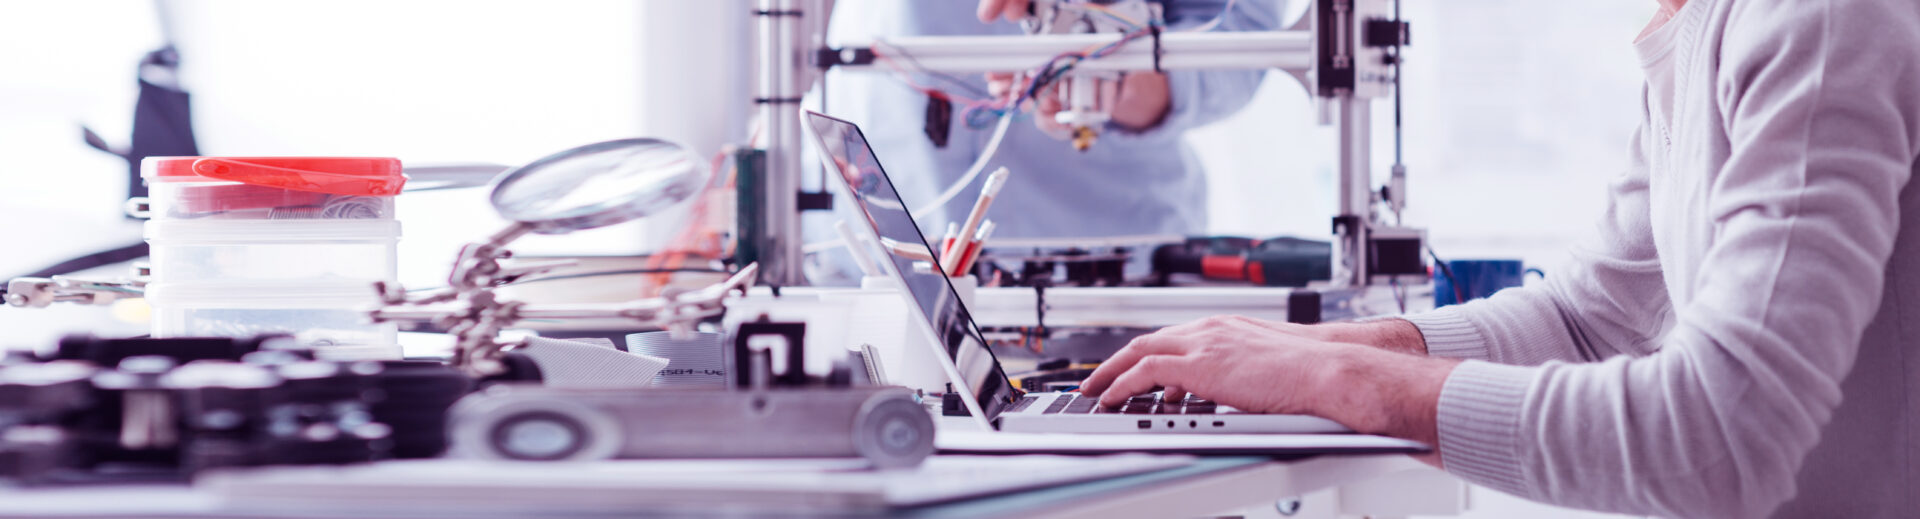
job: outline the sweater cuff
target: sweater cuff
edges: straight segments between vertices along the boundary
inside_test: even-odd
[[[1434,357],[1480,360],[1490,360],[1490,354],[1485,337],[1455,309],[1443,309],[1424,313],[1398,316],[1416,326],[1423,337],[1428,355]]]
[[[1467,481],[1518,496],[1528,496],[1520,462],[1520,426],[1525,398],[1537,368],[1513,366],[1477,361],[1469,361],[1456,366],[1445,382],[1438,403],[1437,426],[1442,464],[1445,470]]]

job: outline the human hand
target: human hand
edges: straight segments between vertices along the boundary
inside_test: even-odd
[[[1129,72],[1118,81],[1103,81],[1098,83],[1105,89],[1101,97],[1111,100],[1110,117],[1112,122],[1130,131],[1143,131],[1158,125],[1171,109],[1171,93],[1167,77],[1159,72]],[[1036,93],[1037,98],[1021,108],[1038,112],[1034,124],[1049,135],[1064,140],[1070,136],[1071,129],[1057,121],[1056,114],[1063,109],[1059,94],[1059,81]],[[1006,99],[1017,84],[1024,86],[1023,78],[1012,73],[999,72],[986,74],[988,92],[996,98]]]
[[[1182,399],[1187,393],[1249,412],[1316,415],[1328,418],[1364,433],[1384,434],[1431,443],[1436,441],[1435,415],[1439,392],[1456,361],[1405,355],[1365,346],[1323,340],[1312,336],[1345,333],[1337,327],[1307,326],[1238,317],[1215,317],[1168,328],[1136,339],[1099,367],[1082,385],[1081,392],[1098,397],[1103,405],[1117,406],[1132,395],[1144,393],[1156,386],[1164,387],[1167,399]]]
[[[980,21],[984,23],[992,23],[997,18],[1003,18],[1008,21],[1017,21],[1027,15],[1031,0],[980,0],[978,4],[977,15]]]
[[[1117,406],[1133,395],[1147,392],[1156,386],[1165,387],[1165,396],[1169,401],[1182,399],[1188,393],[1253,413],[1309,414],[1313,406],[1299,397],[1316,392],[1312,389],[1324,383],[1321,370],[1343,346],[1297,334],[1304,327],[1237,316],[1208,318],[1168,328],[1137,338],[1102,364],[1082,384],[1081,391],[1090,396],[1099,396],[1103,405]]]

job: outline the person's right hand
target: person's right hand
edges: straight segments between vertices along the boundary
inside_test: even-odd
[[[1008,21],[1017,21],[1026,15],[1030,4],[1030,0],[979,0],[977,14],[980,21],[984,23],[992,23],[997,18],[1003,18]]]
[[[1058,123],[1054,116],[1060,109],[1060,104],[1054,87],[1048,87],[1035,99],[1029,100],[1021,109],[1031,111],[1037,108],[1041,112],[1034,119],[1034,125],[1044,133],[1058,140],[1065,140],[1071,137],[1071,129],[1065,125]],[[996,99],[1006,99],[1013,95],[1010,91],[1021,77],[1009,72],[992,72],[985,74],[989,93]],[[1007,1],[1026,1],[1024,0],[1003,0]]]

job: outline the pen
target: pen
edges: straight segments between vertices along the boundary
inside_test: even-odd
[[[950,222],[942,239],[938,251],[940,257],[944,258],[949,256],[954,253],[954,246],[959,234],[959,227],[957,223]]]
[[[985,216],[986,211],[995,199],[1010,173],[1007,168],[1001,167],[992,173],[985,182],[981,190],[980,194],[965,223],[960,229],[958,236],[969,237],[975,233]],[[954,255],[943,256],[941,265],[943,272],[956,273],[961,264],[961,258]]]
[[[973,239],[969,241],[969,245],[965,250],[960,267],[959,275],[964,275],[972,270],[979,257],[983,253],[985,241],[994,231],[996,225],[991,219],[982,223],[980,228]]]

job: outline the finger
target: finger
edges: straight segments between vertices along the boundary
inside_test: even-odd
[[[1116,407],[1122,404],[1133,395],[1146,393],[1156,386],[1176,386],[1185,378],[1184,369],[1188,363],[1185,357],[1170,355],[1154,355],[1141,360],[1115,379],[1109,391],[1100,396],[1100,403],[1107,407]]]
[[[1056,91],[1037,100],[1035,123],[1040,129],[1057,138],[1071,134],[1071,129],[1066,125],[1059,123],[1056,118],[1063,105],[1059,102]]]
[[[1115,379],[1145,357],[1152,355],[1178,355],[1184,353],[1184,348],[1177,343],[1163,340],[1156,337],[1156,333],[1135,339],[1099,366],[1081,385],[1081,392],[1092,395],[1098,395],[1104,392]]]
[[[1059,98],[1059,92],[1057,88],[1048,88],[1045,93],[1036,100],[1037,108],[1040,114],[1045,115],[1048,120],[1051,120],[1053,115],[1059,112],[1063,106]]]
[[[1187,392],[1179,386],[1169,385],[1162,392],[1162,400],[1165,402],[1180,402],[1186,400]]]
[[[990,23],[1005,10],[1006,6],[1012,0],[980,0],[977,11],[977,18],[983,23]]]
[[[1007,21],[1014,22],[1018,21],[1027,15],[1029,4],[1029,0],[1004,0],[1004,6],[1002,9],[1003,16]]]
[[[1005,97],[1012,88],[1014,77],[1012,73],[986,73],[985,77],[990,95],[995,98]]]

